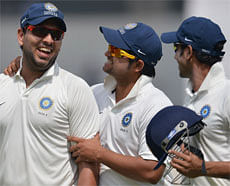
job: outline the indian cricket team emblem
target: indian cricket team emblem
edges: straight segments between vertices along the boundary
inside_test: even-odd
[[[122,125],[125,127],[127,127],[130,123],[132,119],[132,113],[129,113],[125,114],[125,115],[122,120]]]
[[[128,23],[130,24],[126,24],[126,25],[121,27],[118,29],[119,31],[122,35],[126,33],[126,30],[130,30],[136,27],[137,25],[137,23]]]
[[[46,10],[50,11],[55,12],[58,10],[56,6],[51,3],[45,3],[45,5],[44,5]]]
[[[136,27],[137,25],[137,23],[129,23],[125,25],[124,28],[124,29],[129,30],[130,30]]]
[[[51,108],[53,104],[53,102],[49,97],[45,97],[41,99],[39,103],[39,105],[41,109],[46,110]]]
[[[206,105],[202,107],[200,111],[200,115],[204,117],[203,118],[209,117],[207,116],[210,114],[211,108],[209,105]]]

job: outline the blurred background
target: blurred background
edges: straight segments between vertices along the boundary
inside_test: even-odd
[[[198,16],[204,16],[211,19],[215,22],[219,24],[225,36],[228,41],[225,45],[225,49],[226,53],[223,62],[226,71],[226,75],[230,78],[230,23],[228,19],[230,16],[230,0],[138,0],[134,1],[128,0],[114,0],[100,1],[94,0],[88,1],[88,0],[62,1],[58,0],[54,1],[50,0],[53,3],[64,13],[67,26],[67,32],[63,41],[62,49],[57,60],[58,64],[65,69],[83,78],[91,85],[102,82],[106,75],[102,70],[103,65],[106,60],[104,54],[107,48],[107,44],[99,30],[99,26],[104,26],[116,29],[128,23],[137,22],[142,22],[153,27],[158,34],[169,31],[176,31],[182,21],[186,18],[193,15]],[[21,54],[21,51],[17,42],[17,30],[20,18],[28,6],[35,2],[43,2],[41,1],[22,1],[0,0],[0,72],[2,72],[12,59]],[[179,79],[178,65],[174,58],[173,46],[169,45],[163,44],[163,56],[156,67],[156,76],[153,80],[153,84],[164,91],[174,104],[183,104],[184,88],[186,79]]]

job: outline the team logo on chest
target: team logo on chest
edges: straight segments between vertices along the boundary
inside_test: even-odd
[[[132,113],[129,113],[125,114],[125,115],[122,120],[122,125],[125,127],[127,127],[130,123],[132,119]]]
[[[206,105],[202,107],[200,111],[200,115],[204,118],[208,117],[209,113],[210,115],[211,107],[208,105]]]
[[[51,108],[53,104],[53,100],[52,102],[51,98],[47,97],[45,97],[41,99],[39,103],[40,108],[44,110],[47,110]]]

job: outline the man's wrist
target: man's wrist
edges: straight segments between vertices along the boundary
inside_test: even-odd
[[[201,172],[203,176],[208,174],[207,173],[207,172],[205,164],[205,160],[203,159],[201,168]]]
[[[101,146],[98,150],[96,158],[97,159],[97,163],[102,163],[103,159],[103,154],[104,154],[106,150],[101,144]]]

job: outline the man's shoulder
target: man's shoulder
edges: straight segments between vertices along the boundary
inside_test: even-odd
[[[144,117],[150,116],[154,116],[152,115],[155,114],[160,110],[165,107],[172,105],[172,103],[171,101],[163,91],[157,88],[154,85],[143,88],[143,89],[138,99],[139,109],[140,114],[142,112]]]
[[[71,86],[71,85],[74,86],[85,86],[89,87],[88,83],[82,78],[81,77],[74,74],[64,69],[60,68],[59,67],[59,72],[58,76],[61,81],[66,85]]]
[[[0,73],[0,80],[10,79],[10,76],[6,75],[2,73]]]
[[[106,98],[105,97],[108,93],[109,92],[105,89],[104,84],[105,83],[98,83],[100,84],[96,84],[92,86],[91,87],[91,91],[92,89],[94,96],[97,98],[102,97]]]
[[[223,98],[229,100],[228,102],[230,103],[230,96],[229,92],[230,88],[230,79],[227,79],[225,82],[223,89],[221,93],[223,94]]]
[[[168,102],[168,101],[171,102],[167,95],[165,94],[163,90],[161,90],[153,85],[154,84],[150,83],[148,85],[143,88],[141,92],[143,96],[143,100],[144,99],[148,100],[148,98],[151,103],[151,101],[153,102],[158,101],[162,101],[164,100]]]
[[[71,78],[69,79],[73,78],[74,80],[78,80],[82,79],[83,80],[80,76],[76,75],[73,73],[64,69],[59,67],[59,74],[58,75],[62,78]]]
[[[92,85],[91,88],[93,91],[104,91],[104,84],[102,83],[97,83],[99,84]]]
[[[226,79],[226,87],[230,87],[230,79]]]
[[[13,82],[13,77],[11,77],[2,73],[0,75],[0,83],[1,87],[6,84],[12,82]]]
[[[229,99],[230,95],[229,93],[230,87],[230,80],[228,79],[226,79],[223,81],[218,82],[217,86],[213,86],[212,89],[213,90],[212,93],[213,93],[221,99],[225,99],[223,98],[228,97]]]

